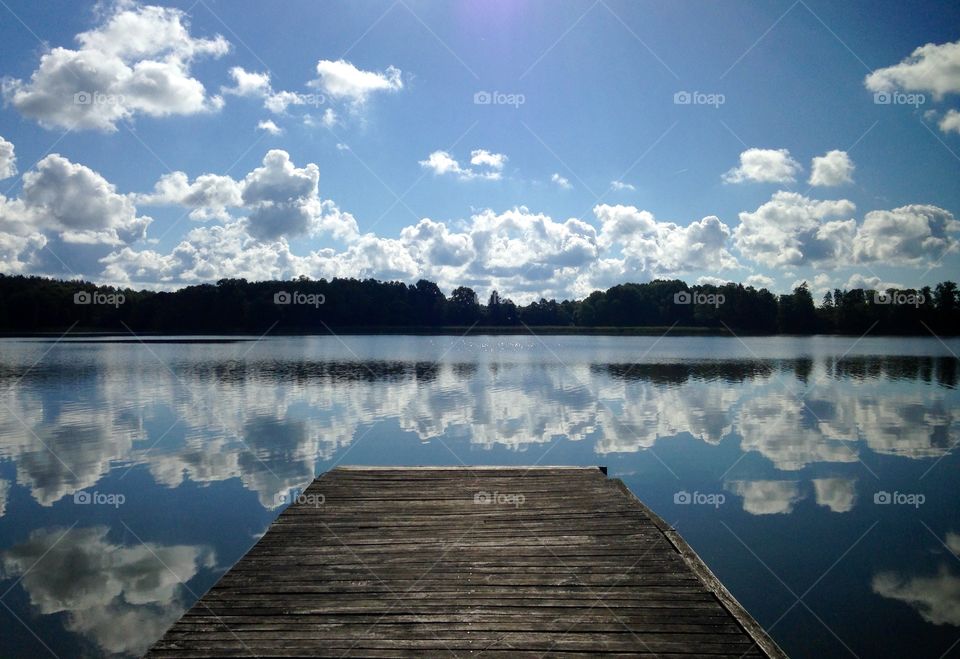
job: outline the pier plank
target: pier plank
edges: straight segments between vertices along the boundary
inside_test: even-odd
[[[624,484],[597,468],[549,467],[378,468],[340,467],[320,476],[276,520],[257,544],[154,644],[147,657],[254,656],[406,656],[476,654],[495,657],[556,656],[642,656],[785,657],[781,650],[728,592],[681,537],[630,493]]]

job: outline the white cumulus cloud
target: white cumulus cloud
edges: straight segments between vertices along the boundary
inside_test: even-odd
[[[907,265],[929,264],[938,260],[947,252],[957,250],[957,240],[954,234],[960,231],[960,224],[949,211],[932,205],[910,205],[890,210],[879,210],[868,212],[854,243],[854,256],[858,262],[880,262],[888,264]]]
[[[264,158],[262,166],[249,173],[245,178],[242,196],[244,204],[251,211],[247,220],[248,230],[253,237],[265,240],[277,239],[283,236],[294,236],[305,235],[313,230],[312,224],[320,214],[321,204],[318,194],[319,169],[315,163],[308,163],[304,168],[297,168],[291,161],[287,152],[280,150],[270,150]]]
[[[855,167],[850,157],[844,150],[831,150],[822,156],[814,157],[812,161],[809,184],[815,186],[836,186],[852,182],[852,175]]]
[[[874,275],[866,276],[860,273],[853,273],[847,280],[843,286],[844,290],[862,289],[868,291],[872,290],[879,291],[884,291],[890,288],[901,289],[905,287],[901,284],[882,280],[880,277]]]
[[[315,67],[319,77],[307,84],[318,89],[336,99],[348,101],[355,105],[363,105],[372,94],[380,92],[393,92],[401,90],[403,86],[401,71],[393,66],[389,66],[382,72],[362,70],[346,60],[341,59],[336,61],[320,60]]]
[[[698,285],[707,285],[720,287],[732,282],[730,279],[712,276],[701,276],[696,279],[695,283]]]
[[[389,236],[361,232],[355,217],[319,195],[320,169],[315,163],[296,164],[285,150],[268,150],[259,165],[238,179],[226,174],[173,172],[161,177],[147,193],[123,193],[96,171],[56,154],[48,155],[23,175],[22,192],[11,198],[0,195],[0,267],[4,272],[81,275],[104,283],[167,288],[228,277],[263,279],[295,277],[371,277],[412,281],[426,277],[448,291],[459,284],[477,287],[482,294],[494,288],[522,303],[542,297],[581,297],[619,283],[689,275],[695,282],[719,284],[742,279],[729,271],[749,268],[746,284],[772,289],[775,280],[756,266],[840,268],[868,262],[913,266],[931,265],[955,248],[960,225],[948,211],[928,204],[868,212],[860,225],[849,200],[819,200],[781,190],[753,211],[743,211],[735,229],[713,215],[682,223],[660,220],[649,211],[630,205],[597,204],[590,219],[556,218],[519,206],[500,211],[482,207],[466,219],[442,221],[425,217]],[[142,248],[151,221],[137,206],[174,206],[207,225],[191,228],[169,252]],[[466,166],[445,152],[436,152],[421,165],[440,174],[464,178],[499,177],[508,157],[485,149],[474,149]],[[780,273],[777,281],[806,280],[817,293],[836,285],[829,273]],[[887,281],[854,281],[852,276],[846,287],[885,287]],[[4,152],[13,158],[13,145],[3,139]],[[310,246],[294,253],[292,243]]]
[[[949,109],[940,120],[938,124],[939,128],[944,132],[955,132],[960,134],[960,111],[953,109]]]
[[[757,182],[790,183],[794,181],[796,176],[801,170],[800,164],[790,156],[789,149],[771,149],[749,148],[739,155],[740,165],[729,170],[722,178],[726,183]]]
[[[17,172],[15,150],[13,144],[0,136],[0,180],[14,176]]]
[[[155,185],[152,193],[132,196],[136,202],[145,205],[179,205],[191,209],[190,214],[191,220],[206,221],[212,219],[225,220],[229,218],[227,208],[242,206],[242,186],[230,177],[213,174],[204,174],[199,176],[191,183],[185,172],[173,172],[162,177]]]
[[[115,187],[99,174],[85,166],[73,163],[59,154],[50,154],[37,163],[36,168],[24,173],[21,200],[24,219],[36,227],[57,231],[65,242],[115,244],[134,242],[144,236],[151,218],[138,216],[133,202],[127,197],[117,193]]]
[[[283,132],[281,128],[273,121],[268,119],[269,120],[261,120],[257,125],[257,129],[262,130],[272,135],[279,135]]]
[[[494,170],[502,170],[508,157],[503,154],[497,153],[492,153],[484,149],[476,149],[471,152],[471,157],[470,161],[471,165],[477,166],[488,167]]]
[[[658,222],[650,212],[631,206],[601,204],[594,208],[594,212],[601,224],[599,242],[606,250],[618,252],[625,260],[625,267],[630,271],[661,274],[665,274],[702,269],[715,271],[740,266],[727,248],[731,233],[730,229],[715,216],[709,216],[683,227],[671,222]]]
[[[227,222],[233,218],[229,209],[235,209],[245,215],[243,219],[251,238],[270,242],[280,238],[292,238],[326,232],[338,239],[347,240],[357,236],[357,223],[349,213],[342,213],[331,203],[319,198],[319,167],[312,162],[300,168],[295,166],[286,151],[275,149],[265,154],[261,166],[248,173],[241,181],[228,176],[203,173],[191,182],[184,172],[175,172],[164,176],[154,185],[154,192],[132,196],[137,203],[148,205],[178,205],[190,209],[190,219],[201,221],[215,220]]]
[[[221,93],[228,95],[261,98],[266,109],[275,114],[281,115],[285,114],[290,106],[301,106],[305,105],[316,106],[322,105],[326,100],[322,95],[310,93],[303,93],[285,90],[275,91],[272,86],[269,73],[252,72],[238,66],[230,68],[229,73],[235,84],[231,87],[221,87]]]
[[[502,170],[505,163],[508,159],[506,155],[498,153],[492,153],[483,149],[476,149],[471,152],[470,164],[477,168],[460,164],[449,152],[442,150],[433,151],[425,160],[418,161],[421,167],[431,171],[437,176],[452,175],[462,180],[482,179],[491,180],[498,180],[502,178]]]
[[[856,208],[850,200],[823,201],[811,199],[798,193],[779,191],[774,194],[770,200],[751,212],[739,212],[740,224],[733,233],[734,243],[742,255],[748,259],[772,267],[799,266],[809,264],[834,264],[849,258],[856,229],[856,220],[827,218],[848,218]]]
[[[247,71],[241,67],[235,66],[230,69],[229,74],[234,80],[235,84],[233,87],[222,87],[222,93],[240,96],[267,96],[272,94],[269,73],[260,73]]]
[[[92,30],[77,35],[78,49],[55,47],[42,55],[39,66],[27,81],[6,78],[3,85],[5,100],[23,115],[36,120],[45,126],[115,132],[117,122],[130,120],[139,114],[157,117],[172,115],[187,115],[216,110],[222,106],[222,98],[208,94],[202,83],[191,75],[191,63],[200,56],[220,57],[229,50],[229,43],[220,35],[205,39],[191,36],[185,13],[177,9],[152,6],[121,5],[103,24]]]
[[[949,211],[932,205],[911,205],[889,210],[868,211],[860,225],[853,217],[855,206],[850,200],[815,200],[794,192],[779,191],[754,211],[739,212],[741,222],[733,234],[733,242],[743,257],[770,267],[805,266],[836,268],[853,264],[878,262],[893,265],[930,266],[958,247],[956,234],[960,229],[960,224]]]
[[[749,286],[752,286],[758,289],[762,289],[765,288],[769,290],[774,286],[774,280],[768,276],[760,274],[754,274],[747,277],[743,282]]]
[[[915,49],[910,56],[892,66],[875,70],[865,77],[864,84],[872,91],[892,91],[896,89],[932,93],[937,100],[950,93],[960,93],[960,41],[941,44],[928,43]]]

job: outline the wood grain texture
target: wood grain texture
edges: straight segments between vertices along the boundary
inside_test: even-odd
[[[300,499],[279,516],[260,541],[152,646],[148,657],[449,656],[533,657],[586,655],[637,656],[785,657],[780,649],[714,576],[682,538],[629,492],[625,485],[598,468],[543,467],[531,468],[350,467],[333,469],[315,480]]]

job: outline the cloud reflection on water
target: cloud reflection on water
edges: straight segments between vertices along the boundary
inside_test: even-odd
[[[952,370],[935,358],[891,359],[720,361],[691,364],[514,364],[428,363],[416,361],[327,361],[295,360],[205,361],[173,360],[168,371],[160,364],[65,366],[59,383],[42,367],[30,372],[5,396],[12,413],[0,418],[0,457],[14,462],[17,483],[28,488],[36,501],[45,506],[94,485],[114,468],[142,464],[161,485],[174,488],[188,479],[204,484],[238,477],[269,509],[277,505],[276,495],[304,485],[329,461],[374,423],[390,419],[422,441],[461,439],[483,448],[498,446],[519,450],[560,440],[589,441],[598,455],[642,451],[686,433],[710,446],[739,439],[741,451],[762,455],[779,471],[794,472],[814,463],[855,463],[865,451],[914,459],[942,457],[960,438],[960,410],[949,400]],[[817,486],[818,501],[838,512],[847,506],[835,483]],[[928,380],[932,385],[899,389],[891,378]],[[66,398],[75,391],[83,392],[80,401]],[[21,375],[7,366],[7,376]]]
[[[214,554],[203,547],[180,545],[169,546],[150,543],[143,545],[120,545],[108,539],[109,529],[104,526],[69,529],[52,527],[35,529],[26,541],[0,553],[0,565],[4,578],[18,578],[32,605],[40,615],[66,613],[65,627],[94,641],[104,652],[141,655],[186,609],[184,582],[189,581],[201,567],[213,567]]]

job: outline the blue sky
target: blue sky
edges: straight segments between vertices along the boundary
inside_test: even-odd
[[[690,281],[740,280],[781,292],[806,279],[816,291],[847,286],[919,285],[957,278],[960,199],[960,8],[952,3],[694,2],[657,4],[610,0],[459,3],[398,2],[259,3],[201,1],[155,5],[9,2],[0,8],[0,68],[4,101],[0,120],[0,272],[78,277],[139,288],[169,288],[227,277],[265,278],[355,276],[438,281],[447,292],[464,282],[485,295],[494,287],[518,300],[582,295],[621,282],[674,276]]]

